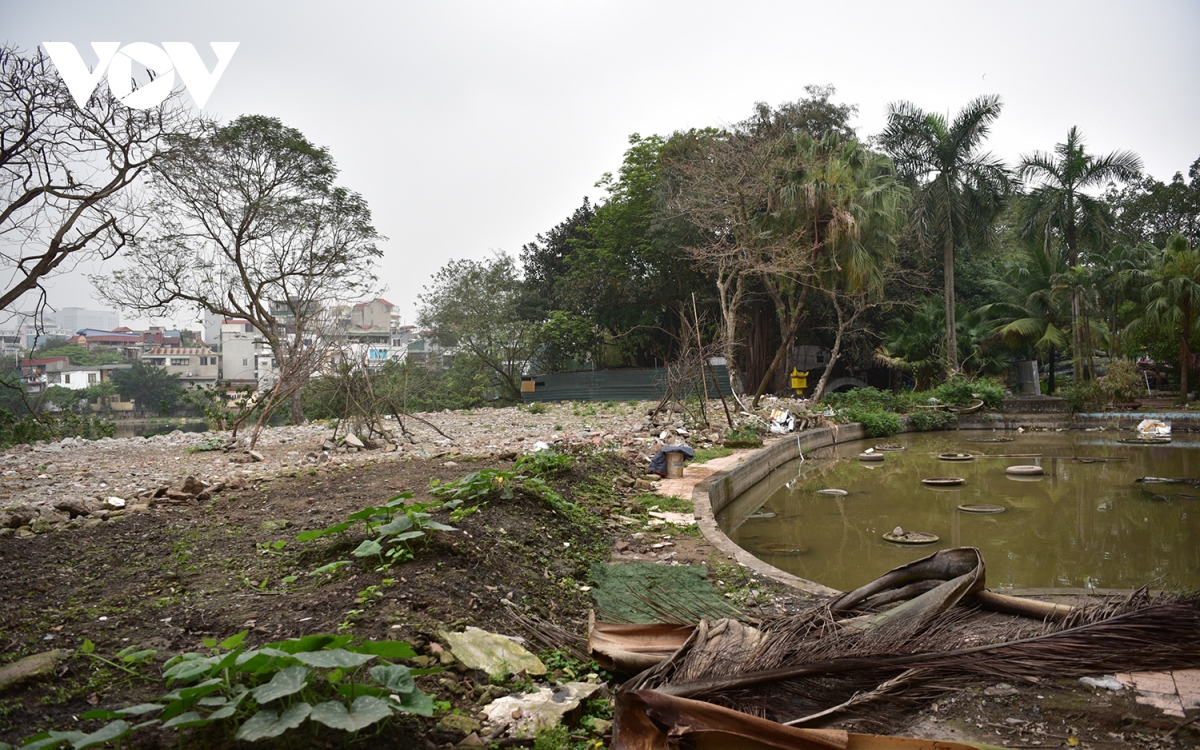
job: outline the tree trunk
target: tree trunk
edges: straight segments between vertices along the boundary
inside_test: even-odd
[[[818,402],[822,396],[840,356],[840,351],[847,326],[841,307],[838,303],[836,297],[831,295],[837,318],[837,326],[834,344],[831,350],[830,358],[811,397],[812,402]]]
[[[1080,294],[1078,288],[1073,288],[1071,295],[1072,329],[1072,359],[1073,377],[1075,382],[1083,382],[1083,339],[1081,326]]]
[[[947,351],[946,349],[947,375],[957,374],[959,370],[956,328],[954,291],[954,252],[953,237],[946,239],[944,246],[945,308]]]
[[[1048,382],[1047,395],[1052,395],[1055,389],[1055,349],[1052,345],[1049,350],[1049,367]]]
[[[301,389],[298,389],[291,394],[291,420],[293,425],[298,426],[305,424],[305,417],[303,407]]]
[[[787,330],[784,334],[776,354],[763,377],[754,395],[752,406],[756,409],[762,396],[768,388],[779,365],[784,359],[787,353],[791,348],[787,343],[795,338],[800,322],[804,317],[802,305],[798,305]]]

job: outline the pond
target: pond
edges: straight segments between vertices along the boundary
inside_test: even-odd
[[[945,548],[970,545],[982,549],[988,588],[1133,588],[1148,584],[1173,588],[1200,589],[1200,488],[1184,484],[1139,484],[1134,481],[1143,476],[1200,478],[1200,436],[1177,433],[1168,445],[1126,445],[1115,432],[1078,432],[996,433],[977,430],[908,434],[829,447],[779,468],[719,514],[718,522],[732,540],[762,560],[798,576],[842,590],[852,590],[892,568]],[[918,546],[886,542],[882,536],[896,528],[940,536],[938,543]],[[904,445],[906,450],[886,453],[883,463],[863,463],[856,458],[869,447],[885,443]],[[1005,468],[1016,465],[1041,465],[1044,477],[1011,477]],[[965,481],[958,487],[926,487],[923,478],[958,477]],[[991,515],[964,512],[959,505],[996,504],[1005,510]],[[975,457],[964,462],[939,460],[944,453],[972,453]],[[846,490],[846,495],[817,494],[827,488]],[[1013,442],[971,442],[1009,436]]]

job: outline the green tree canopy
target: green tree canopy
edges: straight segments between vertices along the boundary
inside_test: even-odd
[[[420,297],[419,325],[432,329],[437,343],[459,357],[473,358],[491,374],[495,385],[504,397],[519,401],[521,376],[540,345],[541,311],[529,298],[513,258],[505,253],[483,261],[452,260],[440,269]]]
[[[178,375],[170,374],[164,369],[145,365],[137,361],[129,370],[114,370],[111,379],[121,396],[135,401],[139,409],[166,413],[177,404],[185,391],[185,387]]]

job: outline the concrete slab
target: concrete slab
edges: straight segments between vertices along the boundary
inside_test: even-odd
[[[1178,692],[1175,678],[1171,672],[1134,672],[1132,673],[1118,673],[1115,677],[1123,684],[1136,690],[1135,700],[1140,704],[1156,708],[1167,715],[1182,718],[1184,717],[1184,704]],[[1189,686],[1189,696],[1191,691]]]
[[[1180,698],[1184,709],[1187,710],[1200,708],[1200,670],[1193,669],[1189,670],[1177,670],[1172,673],[1175,681],[1176,691]]]
[[[756,451],[754,450],[739,450],[728,456],[713,459],[701,464],[689,464],[685,465],[682,477],[664,479],[656,483],[655,492],[662,496],[668,497],[691,498],[696,485],[700,482],[716,473],[726,471],[739,464]]]

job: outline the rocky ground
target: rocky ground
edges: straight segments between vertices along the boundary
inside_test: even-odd
[[[267,429],[249,452],[245,432],[234,442],[231,433],[189,433],[178,431],[162,435],[91,441],[71,438],[55,443],[16,447],[0,454],[0,535],[10,534],[27,525],[35,534],[69,522],[80,525],[125,507],[136,513],[154,504],[188,502],[206,490],[211,494],[321,466],[355,466],[383,461],[468,458],[512,458],[534,451],[540,442],[557,450],[602,447],[647,460],[663,442],[688,442],[695,447],[709,447],[723,436],[719,426],[691,435],[681,414],[667,410],[652,418],[646,415],[653,403],[611,402],[600,404],[547,404],[531,409],[524,407],[417,414],[405,420],[403,435],[396,429],[397,441],[381,450],[366,450],[354,438],[335,444],[333,426],[324,424]],[[185,488],[183,482],[189,475],[195,479]],[[221,450],[232,443],[234,450]]]
[[[719,592],[738,605],[777,612],[810,605],[812,600],[748,575],[715,552],[692,526],[665,526],[651,512],[688,510],[688,501],[659,498],[634,485],[659,442],[688,438],[698,447],[720,437],[719,429],[696,431],[673,413],[647,419],[647,404],[557,404],[538,414],[523,408],[418,415],[438,428],[410,419],[399,450],[363,449],[329,443],[331,426],[282,427],[265,432],[251,457],[242,447],[224,451],[229,435],[175,433],[157,437],[46,445],[6,451],[0,463],[0,672],[31,654],[54,652],[49,669],[0,693],[0,742],[15,742],[46,729],[96,730],[103,722],[78,720],[86,710],[129,706],[161,695],[163,660],[245,630],[252,645],[320,633],[346,633],[358,638],[407,640],[418,651],[411,667],[444,667],[446,671],[418,677],[418,686],[439,702],[436,717],[396,721],[381,735],[359,739],[382,746],[433,748],[490,736],[488,709],[503,694],[607,677],[577,655],[587,627],[591,565],[610,562],[705,563]],[[1189,747],[1199,738],[1190,722],[1136,703],[1132,690],[1111,692],[1066,679],[1038,684],[996,684],[955,692],[882,731],[1021,747]],[[452,481],[479,470],[508,468],[542,441],[579,458],[566,472],[549,478],[552,487],[581,511],[567,513],[521,491],[455,519],[443,511],[433,518],[456,527],[458,532],[432,532],[413,546],[414,557],[386,569],[360,564],[315,577],[309,572],[349,555],[363,534],[300,543],[296,535],[337,522],[356,510],[409,490],[415,502],[434,502],[429,483]],[[471,627],[520,636],[547,661],[551,674],[532,682],[523,675],[492,677],[455,659],[445,634]],[[579,748],[605,743],[609,707],[599,689],[560,739]],[[200,730],[147,730],[135,736],[133,746],[226,746],[229,740]],[[291,739],[289,747],[342,747],[348,735],[318,732]],[[109,664],[130,647],[155,651],[128,674]],[[88,641],[108,663],[83,652]]]

